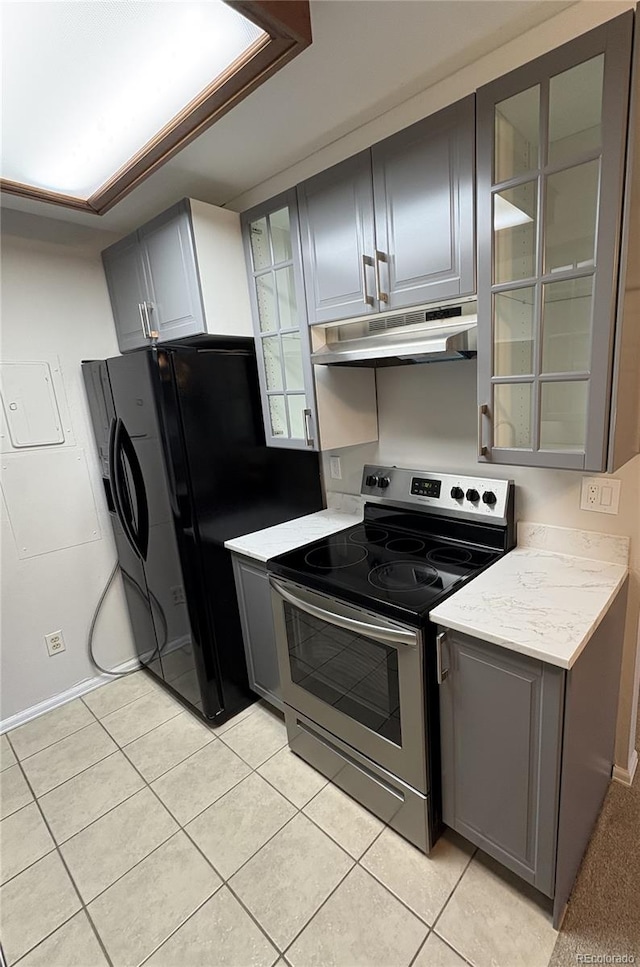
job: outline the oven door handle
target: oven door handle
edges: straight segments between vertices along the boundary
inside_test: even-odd
[[[417,643],[417,633],[400,629],[381,627],[333,613],[310,603],[296,596],[284,588],[269,574],[269,582],[272,589],[285,600],[292,605],[313,617],[346,630],[380,641],[395,645],[402,645],[415,647]]]

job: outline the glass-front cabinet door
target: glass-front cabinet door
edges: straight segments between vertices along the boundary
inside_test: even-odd
[[[271,200],[265,205],[242,214],[242,225],[249,280],[267,445],[303,449],[318,449],[313,378],[301,267],[301,259],[295,190]]]
[[[479,326],[478,375],[479,380],[478,459],[501,463],[597,470],[605,468],[626,139],[633,16],[626,14],[482,88],[477,95],[478,142],[478,308]]]

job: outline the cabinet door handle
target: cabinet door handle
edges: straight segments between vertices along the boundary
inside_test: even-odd
[[[488,413],[488,408],[486,404],[478,404],[477,443],[477,454],[478,458],[485,456],[487,453],[487,448],[483,443],[483,416]]]
[[[147,324],[147,328],[148,338],[153,339],[158,339],[159,335],[158,331],[152,329],[151,322],[151,315],[150,315],[154,308],[153,304],[145,302],[143,304],[143,310],[146,318]]]
[[[310,408],[306,408],[303,412],[304,419],[305,433],[305,442],[307,446],[312,447],[314,444],[314,440],[311,434],[311,423],[312,413]]]
[[[143,303],[138,303],[138,310],[140,318],[143,335],[145,339],[149,338],[147,331],[145,319],[145,315],[143,311]]]
[[[436,639],[437,679],[438,685],[442,685],[444,681],[448,676],[449,672],[449,668],[443,669],[442,664],[442,646],[447,632],[444,631],[437,634]]]
[[[367,289],[367,279],[366,270],[367,266],[374,266],[374,260],[369,256],[362,254],[362,281],[364,297],[364,303],[372,307],[374,306],[374,297],[368,294]]]
[[[378,301],[387,304],[389,301],[389,294],[381,290],[380,271],[380,262],[387,262],[388,258],[386,254],[376,249],[375,256],[375,269],[376,291],[376,297]]]

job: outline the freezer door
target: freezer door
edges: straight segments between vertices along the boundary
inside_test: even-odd
[[[108,374],[117,417],[113,448],[116,506],[120,508],[131,549],[141,561],[152,606],[151,610],[159,647],[159,673],[168,685],[208,718],[221,712],[222,705],[216,670],[205,669],[204,654],[210,651],[210,638],[206,616],[193,589],[193,570],[199,567],[188,549],[179,546],[180,529],[176,529],[174,510],[175,496],[171,491],[165,464],[163,442],[156,404],[158,375],[155,353],[146,350],[107,360]]]
[[[122,516],[117,503],[115,467],[112,462],[111,457],[114,447],[117,422],[105,360],[83,361],[82,370],[94,434],[103,476],[102,481],[114,536],[124,591],[127,603],[138,660],[160,676],[159,647],[156,635],[156,624],[162,627],[158,603],[149,594],[143,565],[139,554],[125,530],[126,523]],[[109,655],[97,653],[95,658],[104,669],[111,668]],[[155,622],[151,612],[153,608],[159,613]]]

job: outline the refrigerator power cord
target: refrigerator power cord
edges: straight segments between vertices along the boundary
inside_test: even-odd
[[[147,596],[136,580],[123,569],[120,564],[116,561],[94,611],[88,635],[88,649],[90,660],[97,670],[104,674],[114,677],[124,677],[148,666],[166,645],[168,638],[168,627],[164,611],[160,603],[153,593],[149,592],[150,601],[155,604],[162,623],[163,633],[163,640],[161,644],[157,645],[148,661],[144,662],[139,661],[138,666],[127,671],[117,671],[104,668],[97,660],[94,653],[93,642],[95,628],[105,599],[119,571],[121,572],[123,579],[129,582],[145,601]]]

